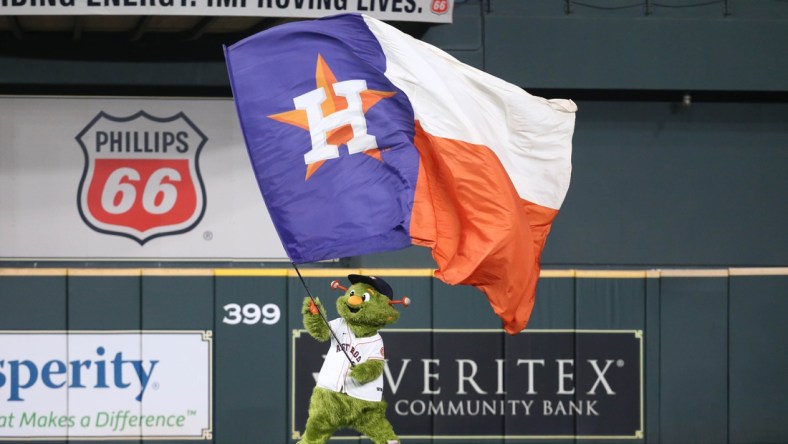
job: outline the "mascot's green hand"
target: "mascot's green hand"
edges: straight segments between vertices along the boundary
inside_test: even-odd
[[[326,314],[323,306],[319,299],[315,299],[316,307],[311,298],[305,297],[302,308],[303,322],[305,328],[312,337],[321,342],[323,342],[329,339],[329,331],[327,326],[322,318],[318,313],[317,309],[319,308],[320,312]]]
[[[350,376],[357,381],[361,383],[367,383],[372,381],[382,374],[385,365],[385,361],[378,359],[371,359],[353,367],[350,372]]]

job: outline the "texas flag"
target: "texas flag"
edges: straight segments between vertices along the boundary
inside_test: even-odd
[[[260,189],[285,250],[294,264],[385,251],[416,245],[429,247],[438,266],[435,276],[449,284],[476,285],[486,296],[508,332],[515,335],[525,327],[531,314],[540,266],[539,258],[552,223],[568,189],[571,171],[571,145],[576,107],[571,100],[548,100],[533,96],[518,87],[462,63],[441,50],[413,38],[380,21],[363,15],[341,15],[318,20],[293,22],[256,34],[224,50],[242,130]]]

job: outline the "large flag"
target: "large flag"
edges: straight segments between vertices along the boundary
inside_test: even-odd
[[[242,130],[260,189],[282,242],[292,262],[299,263],[399,249],[414,244],[431,248],[438,269],[434,275],[449,284],[470,284],[482,290],[510,334],[523,330],[531,314],[540,266],[540,255],[552,222],[567,192],[571,171],[571,145],[576,107],[571,100],[548,100],[530,95],[520,88],[460,62],[439,49],[411,37],[382,22],[364,15],[341,15],[319,20],[288,23],[252,36],[224,50]]]

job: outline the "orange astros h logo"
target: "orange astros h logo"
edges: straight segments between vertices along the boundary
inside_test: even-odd
[[[340,157],[338,149],[341,144],[346,144],[350,155],[362,152],[382,162],[375,135],[368,134],[365,113],[382,99],[394,96],[396,92],[377,91],[368,89],[366,81],[361,79],[338,81],[323,57],[318,54],[315,78],[316,88],[293,99],[295,109],[267,117],[309,131],[312,147],[303,157],[307,167],[305,179],[309,179],[323,164],[327,160]]]
[[[128,237],[142,245],[153,238],[187,232],[198,224],[205,211],[205,191],[198,164],[198,155],[208,139],[182,112],[170,117],[159,118],[142,111],[127,117],[114,117],[102,111],[76,137],[84,153],[85,165],[78,193],[78,208],[85,223],[97,232]]]

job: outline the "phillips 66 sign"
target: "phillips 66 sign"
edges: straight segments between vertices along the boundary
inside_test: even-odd
[[[205,191],[199,168],[198,157],[207,138],[183,112],[167,117],[156,117],[142,111],[130,116],[120,117],[113,116],[101,111],[76,138],[84,151],[85,165],[80,185],[78,202],[80,214],[87,225],[98,232],[128,237],[142,244],[156,237],[189,231],[198,223],[204,214],[206,202]]]

